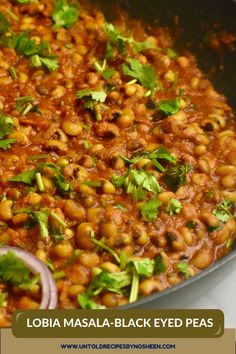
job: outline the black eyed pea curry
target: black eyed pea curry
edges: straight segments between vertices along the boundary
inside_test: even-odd
[[[81,1],[80,5],[68,0],[44,0],[40,1],[22,0],[1,0],[0,11],[0,245],[14,246],[30,252],[47,266],[56,282],[58,295],[58,308],[78,308],[89,309],[117,307],[171,287],[198,273],[232,251],[236,233],[235,211],[236,195],[236,144],[234,115],[225,98],[217,92],[199,69],[192,55],[174,52],[172,38],[166,28],[151,28],[147,30],[138,22],[125,21],[123,16],[116,25],[107,22],[101,12]],[[40,279],[33,276],[14,254],[10,252],[0,258],[0,326],[10,326],[12,312],[16,309],[38,309],[41,299]]]

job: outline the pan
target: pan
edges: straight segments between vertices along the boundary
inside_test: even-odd
[[[216,90],[226,96],[231,107],[236,111],[236,49],[224,47],[217,51],[212,50],[207,44],[206,38],[208,34],[222,31],[236,36],[236,1],[230,0],[214,1],[216,0],[194,0],[190,1],[186,0],[119,0],[115,1],[103,0],[94,1],[99,5],[108,19],[112,20],[116,15],[117,8],[120,8],[128,13],[131,18],[139,19],[149,24],[171,27],[175,40],[175,47],[181,49],[186,49],[195,55],[197,59],[198,65],[215,86]],[[160,300],[164,298],[173,300],[177,292],[181,297],[185,292],[185,288],[192,289],[191,293],[195,292],[199,296],[201,292],[206,292],[209,288],[225,278],[225,271],[230,271],[235,264],[236,252],[236,246],[234,250],[228,255],[197,275],[185,281],[178,285],[166,290],[140,299],[134,303],[129,304],[119,308],[153,308],[157,307]],[[178,22],[178,28],[176,28],[176,18]],[[199,287],[202,290],[196,292]]]

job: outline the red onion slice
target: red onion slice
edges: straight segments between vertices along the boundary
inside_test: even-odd
[[[42,291],[42,297],[40,305],[40,309],[55,309],[57,305],[57,288],[54,280],[51,274],[46,265],[29,252],[16,247],[5,246],[0,248],[0,255],[6,255],[9,251],[14,253],[32,272],[34,274],[40,274],[40,279]]]

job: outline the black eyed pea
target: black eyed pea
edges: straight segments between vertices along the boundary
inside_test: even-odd
[[[168,273],[167,276],[167,280],[169,284],[173,286],[179,284],[182,280],[180,276],[176,274],[172,273]]]
[[[106,194],[114,194],[116,192],[116,188],[115,187],[111,182],[107,180],[103,180],[102,191]]]
[[[89,155],[83,155],[82,160],[81,158],[80,163],[84,168],[88,168],[89,169],[94,167],[94,159]]]
[[[166,238],[172,249],[172,250],[177,251],[184,251],[185,247],[185,244],[183,236],[179,233],[180,232],[170,230],[166,234]]]
[[[98,223],[102,220],[103,216],[103,209],[98,207],[92,207],[88,209],[87,210],[87,221],[90,222],[94,222]]]
[[[20,298],[18,302],[17,307],[19,309],[25,310],[32,309],[38,309],[39,307],[39,303],[38,303],[30,298],[31,297],[25,296],[24,296]]]
[[[93,250],[95,246],[93,242],[91,240],[91,236],[94,232],[93,227],[91,223],[81,223],[78,227],[75,236],[75,242],[77,247],[82,249],[83,250]]]
[[[101,266],[102,269],[110,273],[120,272],[120,268],[114,263],[110,262],[104,262]]]
[[[118,231],[118,229],[116,225],[110,222],[103,222],[105,223],[101,223],[100,228],[100,233],[101,237],[107,237],[105,238],[115,237],[117,235]]]
[[[81,222],[84,220],[86,213],[84,208],[79,204],[73,201],[68,199],[65,203],[63,209],[64,214],[70,219],[72,220],[76,220],[77,222]]]
[[[201,270],[202,270],[208,267],[213,261],[213,257],[212,250],[206,246],[203,246],[200,250],[195,253],[190,262],[192,265]]]
[[[182,235],[184,239],[184,240],[188,246],[193,246],[195,243],[195,236],[194,232],[189,229],[186,227],[182,227],[178,229],[180,230],[179,231]]]
[[[56,188],[52,179],[49,177],[43,175],[42,177],[42,181],[44,188],[44,192],[50,192],[56,189]]]
[[[96,252],[90,252],[86,251],[81,253],[78,258],[79,263],[85,267],[89,268],[93,268],[98,266],[100,262],[100,259]]]
[[[60,141],[56,140],[51,140],[46,143],[46,148],[50,150],[54,151],[59,154],[63,154],[67,153],[68,149],[68,148],[65,142]]]
[[[85,291],[85,286],[78,284],[75,284],[71,285],[68,291],[68,293],[69,297],[73,298],[77,298],[78,295],[84,293]]]
[[[158,195],[158,199],[164,204],[168,204],[169,200],[173,198],[175,198],[175,194],[173,192],[165,191],[167,192],[162,192]]]
[[[231,165],[236,166],[236,150],[232,150],[227,154],[226,158]]]
[[[139,286],[139,290],[143,296],[147,296],[154,292],[155,291],[161,291],[163,290],[163,286],[161,284],[158,280],[154,278],[149,278],[151,279],[146,279],[142,281],[141,282]]]
[[[117,306],[119,305],[118,301],[118,297],[117,294],[116,294],[112,292],[109,292],[105,294],[102,297],[102,304],[108,308],[112,308]]]
[[[200,218],[208,227],[217,228],[219,227],[220,223],[216,216],[208,212],[207,212],[200,214]]]
[[[70,242],[66,241],[65,241],[63,242],[62,242],[53,247],[52,252],[56,257],[63,258],[67,258],[71,257],[71,256],[73,252],[73,248]]]
[[[83,129],[82,130],[82,125],[81,127],[80,123],[67,121],[63,121],[62,126],[62,128],[63,132],[70,136],[77,136],[81,134]]]
[[[234,189],[236,185],[236,174],[232,174],[228,175],[222,178],[221,181],[222,186],[226,188],[227,189]]]
[[[18,144],[23,145],[28,145],[29,143],[29,139],[26,134],[20,131],[15,132],[8,135],[8,138],[13,139],[15,139],[16,140]]]
[[[3,221],[7,221],[11,220],[13,216],[12,209],[13,202],[11,200],[7,200],[0,203],[0,220]]]

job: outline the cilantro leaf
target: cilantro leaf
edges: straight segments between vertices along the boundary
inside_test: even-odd
[[[97,102],[99,102],[104,103],[105,101],[107,96],[105,92],[101,91],[95,91],[87,89],[83,89],[85,90],[77,91],[76,96],[79,99],[81,99],[85,97],[88,97]]]
[[[177,164],[177,160],[174,155],[170,154],[170,152],[162,146],[161,146],[156,149],[150,152],[145,150],[140,152],[131,159],[129,159],[121,155],[121,156],[127,163],[134,164],[138,163],[141,159],[146,158],[150,160],[156,168],[162,172],[165,172],[165,169],[161,164],[159,160],[165,160],[173,164]]]
[[[37,170],[33,169],[35,170],[31,170],[23,172],[9,179],[8,180],[8,181],[15,182],[21,182],[30,185],[34,182],[37,171]]]
[[[100,289],[100,293],[102,290],[106,290],[120,294],[122,292],[121,289],[127,286],[131,283],[131,279],[129,274],[125,271],[112,273],[108,273],[107,271],[102,271],[92,279],[87,291],[88,294],[92,294],[98,289]]]
[[[16,103],[14,108],[24,116],[25,115],[30,111],[34,111],[39,109],[38,106],[33,104],[33,103],[35,99],[33,96],[22,96],[14,99]]]
[[[11,26],[9,22],[5,16],[0,12],[0,34],[4,34],[8,32],[11,28]]]
[[[128,194],[132,194],[132,196],[135,201],[142,200],[145,198],[145,194],[144,190],[151,192],[156,194],[161,192],[161,188],[156,178],[153,174],[146,172],[142,170],[136,170],[130,169],[125,175],[121,176],[117,176],[113,175],[112,180],[113,184],[117,187],[124,187],[124,188]]]
[[[173,49],[169,48],[167,50],[167,56],[171,59],[172,59],[176,60],[178,56],[178,55]]]
[[[160,274],[166,271],[166,264],[165,266],[163,258],[161,254],[159,254],[159,256],[158,254],[154,260],[154,274]]]
[[[13,121],[11,116],[7,115],[4,115],[1,111],[0,114],[0,139],[4,138],[7,134],[9,134],[13,132]]]
[[[180,273],[181,273],[187,278],[191,277],[191,274],[189,270],[189,264],[185,262],[181,262],[177,264],[177,268]]]
[[[12,33],[11,36],[3,36],[1,39],[2,44],[9,48],[15,49],[17,53],[28,58],[32,67],[38,67],[45,66],[49,71],[53,71],[58,69],[59,65],[55,55],[52,55],[50,45],[48,41],[44,41],[40,44],[37,44],[35,40],[30,38],[27,34],[23,33],[17,34],[16,35]]]
[[[0,291],[0,308],[6,307],[7,305],[7,295],[9,295],[5,292]]]
[[[71,185],[70,184],[61,173],[57,167],[53,164],[49,163],[40,163],[38,166],[39,172],[42,172],[44,168],[49,168],[53,171],[55,175],[54,176],[56,186],[60,193],[67,193],[71,191],[72,189]]]
[[[17,0],[18,3],[23,4],[30,3],[34,1],[35,0]]]
[[[24,213],[29,215],[36,224],[38,224],[40,232],[40,234],[42,237],[43,238],[47,238],[49,237],[48,224],[49,211],[48,209],[37,211],[30,209],[24,209],[19,211],[20,213]]]
[[[25,171],[9,179],[9,181],[16,182],[21,182],[30,185],[32,185],[36,178],[36,174],[39,172],[42,173],[44,169],[45,168],[49,168],[54,172],[54,176],[55,184],[60,193],[66,193],[71,192],[72,188],[69,182],[67,182],[65,178],[54,164],[50,163],[41,163],[39,164],[38,164],[36,169],[27,171]]]
[[[98,304],[89,297],[87,293],[83,293],[85,294],[79,294],[78,297],[78,301],[82,309],[105,309],[106,307],[102,305]]]
[[[180,111],[180,97],[176,97],[175,99],[170,100],[166,100],[160,101],[157,105],[157,107],[159,110],[167,115],[171,115],[175,114]]]
[[[186,164],[187,165],[182,165],[180,164],[167,170],[163,178],[164,182],[174,191],[177,191],[179,187],[186,184],[187,177],[187,173],[191,170],[191,166]]]
[[[115,69],[109,67],[107,64],[106,60],[105,59],[102,66],[96,61],[95,60],[94,66],[96,70],[100,73],[105,80],[109,80],[114,74],[115,73]]]
[[[7,150],[12,146],[10,145],[16,142],[16,140],[14,139],[6,139],[4,140],[0,140],[0,149]]]
[[[233,217],[232,210],[234,207],[234,203],[229,200],[226,199],[217,206],[216,210],[213,211],[213,215],[215,215],[219,221],[225,223],[229,221],[229,219]]]
[[[9,251],[9,252],[4,255],[0,255],[0,277],[3,281],[12,285],[17,286],[19,287],[29,285],[27,286],[33,285],[32,282],[33,280],[34,284],[35,277],[31,276],[29,268],[19,259],[15,256],[14,252]],[[39,277],[38,276],[37,279],[37,283],[39,279]]]
[[[181,213],[180,212],[183,207],[181,203],[177,199],[173,198],[172,197],[169,201],[168,206],[167,204],[167,208],[166,210],[169,215],[172,216],[175,214]]]
[[[139,260],[131,260],[127,265],[128,269],[132,272],[132,281],[130,293],[129,301],[132,302],[136,301],[138,297],[139,285],[140,276],[149,277],[153,275],[154,267],[154,261],[150,259],[146,258]]]
[[[79,12],[78,8],[75,4],[71,4],[66,0],[56,0],[54,8],[52,14],[52,18],[55,23],[55,27],[64,27],[68,29],[69,28],[73,26],[77,21],[79,16]]]
[[[148,202],[141,206],[141,214],[143,218],[150,222],[154,221],[157,217],[159,212],[159,208],[162,204],[158,199],[154,198],[148,201]]]
[[[115,43],[120,52],[123,52],[126,44],[130,44],[136,52],[141,52],[147,49],[153,48],[154,47],[148,40],[141,42],[135,40],[131,37],[124,37],[114,25],[110,23],[106,23],[104,27],[104,30],[106,34],[107,34],[111,41]],[[110,47],[109,49],[109,55],[110,53]]]
[[[110,60],[112,59],[113,55],[113,51],[112,46],[110,42],[107,42],[106,47],[105,55],[105,59],[109,61]]]
[[[55,57],[47,58],[40,57],[39,55],[33,55],[30,59],[30,63],[32,67],[36,67],[36,68],[40,67],[44,65],[49,71],[54,71],[58,69],[59,67],[59,65],[57,60]]]
[[[122,65],[123,73],[128,76],[130,76],[136,79],[146,88],[152,91],[152,93],[155,89],[157,85],[157,77],[154,68],[149,64],[141,64],[138,60],[130,58],[126,60],[129,64],[129,66],[125,64]]]
[[[147,258],[142,258],[144,259],[136,260],[131,260],[127,265],[129,269],[129,267],[134,268],[138,275],[142,276],[149,277],[153,275],[154,267],[154,260]]]
[[[93,111],[95,115],[97,121],[101,121],[102,119],[101,110],[100,112],[100,107],[99,103],[101,103],[105,102],[107,95],[104,91],[95,91],[87,89],[83,89],[85,90],[78,91],[75,96],[79,99],[81,99],[85,97],[87,97],[87,102],[86,102],[84,107]]]

